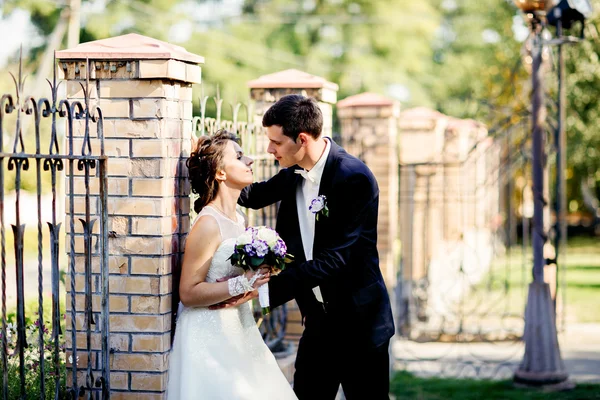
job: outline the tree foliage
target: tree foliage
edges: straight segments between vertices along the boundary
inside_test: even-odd
[[[474,118],[487,124],[494,135],[502,135],[515,126],[521,126],[524,141],[529,128],[530,78],[524,60],[527,52],[522,34],[525,27],[519,10],[508,0],[477,1],[473,0],[239,0],[239,10],[221,15],[214,10],[232,6],[232,2],[223,0],[137,0],[125,2],[114,0],[82,0],[81,42],[134,32],[164,40],[181,24],[191,26],[189,39],[177,43],[207,59],[203,69],[203,88],[195,87],[195,95],[215,95],[217,86],[225,102],[224,113],[228,114],[227,102],[245,101],[248,95],[246,82],[261,75],[292,68],[319,75],[339,84],[339,98],[365,91],[379,92],[401,100],[403,107],[430,106],[455,117]],[[588,35],[588,39],[578,44],[566,46],[568,100],[567,111],[569,197],[578,201],[580,180],[590,178],[600,188],[600,137],[593,128],[600,125],[597,89],[600,78],[598,73],[600,42]],[[42,36],[50,35],[67,0],[61,3],[32,0],[5,0],[2,6],[3,15],[8,15],[17,8],[28,10],[32,21]],[[547,87],[549,110],[549,131],[555,126],[556,100],[556,58],[554,50],[548,54]],[[599,23],[600,0],[592,0],[595,14],[588,24],[594,27]],[[207,10],[201,22],[197,22],[199,10]],[[34,60],[41,48],[32,50],[30,59]],[[215,8],[201,7],[213,3]]]

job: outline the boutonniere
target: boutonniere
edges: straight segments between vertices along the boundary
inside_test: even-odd
[[[315,214],[316,221],[318,221],[320,216],[328,217],[329,213],[329,210],[327,206],[326,196],[321,195],[316,198],[312,200],[309,207],[309,211]]]

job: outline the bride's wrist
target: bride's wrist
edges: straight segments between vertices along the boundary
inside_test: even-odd
[[[228,280],[228,289],[229,293],[232,297],[247,293],[248,292],[254,290],[251,282],[247,279],[245,275],[241,275],[234,278]]]

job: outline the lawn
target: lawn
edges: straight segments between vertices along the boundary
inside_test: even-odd
[[[478,283],[474,284],[459,306],[465,327],[472,325],[476,327],[487,326],[497,329],[506,329],[513,323],[514,332],[522,333],[522,318],[525,307],[528,285],[531,281],[532,256],[530,248],[523,254],[520,248],[514,248],[496,259],[488,273]],[[487,380],[417,377],[406,371],[397,371],[392,381],[391,391],[398,399],[451,400],[500,399],[504,400],[519,399],[600,399],[600,384],[578,384],[574,390],[561,392],[545,392],[534,389],[515,388],[510,380]],[[600,322],[600,238],[577,238],[569,241],[564,272],[564,285],[559,285],[558,298],[558,327],[576,323]],[[463,335],[459,337],[459,342],[469,339]],[[421,357],[429,357],[429,353],[417,354]],[[452,358],[448,357],[448,362],[452,363]],[[502,321],[503,325],[498,325],[498,321]],[[473,349],[474,354],[480,354]]]
[[[497,400],[522,400],[526,399],[569,400],[600,399],[600,385],[590,384],[578,384],[574,390],[559,392],[544,392],[539,390],[515,388],[511,381],[499,381],[456,379],[426,378],[418,378],[406,372],[397,372],[391,383],[391,393],[395,395],[397,399],[426,400],[478,400],[482,399]]]
[[[559,285],[557,296],[558,321],[561,326],[563,315],[566,323],[578,323],[600,322],[600,252],[600,238],[576,238],[569,240],[566,256],[566,269],[558,272]],[[487,277],[478,285],[479,289],[484,289],[490,298],[500,298],[504,300],[495,305],[498,311],[514,314],[522,314],[525,306],[528,285],[532,279],[531,269],[533,264],[532,255],[530,247],[524,254],[520,247],[516,247],[495,260]]]
[[[523,319],[529,285],[532,281],[532,268],[533,264],[531,247],[523,251],[519,245],[514,247],[495,257],[486,273],[480,278],[470,272],[457,274],[457,270],[451,270],[449,277],[439,280],[435,289],[429,289],[427,301],[428,319],[419,327],[423,331],[415,330],[416,335],[426,331],[425,339],[444,331],[440,340],[457,340],[455,336],[459,331],[462,336],[459,341],[477,340],[483,334],[486,340],[511,340],[523,333]],[[600,323],[600,238],[576,238],[569,241],[565,259],[559,259],[557,302],[557,328],[561,330],[572,323]]]

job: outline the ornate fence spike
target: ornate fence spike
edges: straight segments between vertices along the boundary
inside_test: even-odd
[[[106,222],[107,217],[106,162],[102,112],[100,108],[90,104],[89,73],[83,88],[84,100],[72,102],[58,98],[57,66],[55,62],[52,81],[48,80],[52,99],[24,97],[23,62],[20,58],[18,76],[11,75],[15,85],[15,94],[3,94],[0,100],[0,195],[2,302],[1,344],[2,400],[29,395],[30,382],[36,385],[41,399],[45,399],[48,384],[53,383],[55,392],[49,395],[55,399],[64,398],[66,391],[76,398],[85,393],[99,393],[106,400],[109,396],[108,319],[108,258]],[[62,320],[60,306],[60,253],[66,249],[60,249],[61,216],[57,216],[57,202],[62,196],[57,193],[58,172],[63,170],[65,159],[69,165],[68,188],[68,201],[70,213],[70,228],[68,232],[68,271],[71,289],[70,308],[71,354],[67,358],[71,371],[71,380],[67,379],[68,388],[64,388],[64,372],[61,377]],[[32,213],[21,202],[23,187],[22,172],[29,169],[30,160],[35,160],[35,180],[37,203],[37,317],[26,315],[24,282],[25,268],[24,251],[26,226],[21,218],[24,213]],[[8,325],[6,285],[6,238],[4,212],[6,171],[14,171],[14,178],[15,222],[11,224],[14,238],[14,264],[17,274],[17,304],[16,321],[12,316]],[[102,220],[97,252],[101,252],[99,274],[92,271],[93,226],[96,219],[91,219],[91,199],[95,197],[90,191],[90,181],[97,178],[90,171],[99,166],[100,203],[97,211]],[[47,175],[50,179],[52,198],[51,221],[42,221],[42,187]],[[51,330],[46,327],[46,316],[44,312],[44,270],[51,271],[52,310],[49,319]],[[75,245],[75,237],[81,235],[74,227],[75,201],[84,203],[85,209],[77,208],[77,215],[82,215],[84,247]],[[102,304],[100,310],[94,310],[92,299],[92,275],[100,275]],[[35,123],[35,152],[27,152],[24,131],[29,120]],[[75,121],[80,120],[85,127],[80,155],[74,151]],[[80,274],[76,272],[76,253],[85,257],[85,287],[76,284]],[[60,151],[58,129],[64,122],[69,138],[67,154]],[[99,317],[102,321],[102,327],[94,327],[94,331],[102,335],[102,350],[92,349],[92,327]],[[85,193],[74,193],[75,165],[85,183]],[[48,226],[50,259],[44,260],[42,227]],[[94,154],[89,124],[96,124],[100,155]],[[78,365],[78,340],[85,332],[85,360]],[[18,371],[10,377],[20,380],[16,393],[9,384],[9,371]],[[30,328],[25,325],[28,320],[34,321],[35,336],[25,337]],[[76,289],[84,292],[85,305],[76,302]],[[6,122],[14,123],[14,137],[7,135]],[[5,153],[4,144],[7,139],[12,141],[12,152]],[[30,351],[39,352],[39,360],[30,369],[31,357],[38,357]],[[9,341],[8,329],[12,330],[15,322],[17,334]],[[9,349],[13,348],[19,358],[9,358]],[[27,340],[39,342],[28,347]],[[103,375],[101,381],[94,377],[99,374]],[[38,374],[32,379],[31,373]],[[98,388],[97,382],[103,382]]]

